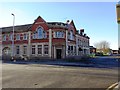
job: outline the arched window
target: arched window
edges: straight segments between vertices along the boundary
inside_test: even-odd
[[[45,31],[40,27],[37,29],[38,37],[38,39],[47,38],[47,35]]]
[[[47,38],[47,34],[44,30],[43,33],[43,38]]]
[[[32,36],[33,39],[37,39],[37,35],[35,31]]]
[[[74,36],[73,31],[72,29],[70,32],[70,40],[74,40]]]
[[[43,29],[42,28],[38,28],[37,33],[38,31],[38,39],[42,39],[43,37]]]

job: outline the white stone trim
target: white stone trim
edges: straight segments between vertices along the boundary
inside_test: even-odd
[[[66,30],[66,56],[68,56],[68,30]]]
[[[48,52],[50,59],[52,56],[52,31],[53,30],[49,29],[49,41]]]

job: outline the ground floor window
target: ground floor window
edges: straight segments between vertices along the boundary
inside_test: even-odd
[[[73,46],[68,46],[68,55],[73,55],[74,54],[73,50],[74,51],[73,47],[74,48]]]
[[[32,45],[32,54],[35,54],[35,45]]]
[[[8,55],[9,55],[11,51],[9,47],[5,47],[3,50],[3,54]]]
[[[27,46],[23,46],[23,54],[27,54]]]
[[[48,54],[48,45],[44,45],[44,54]]]
[[[38,54],[42,54],[42,45],[38,45]]]
[[[74,46],[74,55],[76,55],[76,46]]]
[[[19,54],[20,52],[20,47],[18,46],[16,46],[16,54]]]

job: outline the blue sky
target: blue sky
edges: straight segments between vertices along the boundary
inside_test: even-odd
[[[27,2],[9,3],[5,2],[7,3],[1,3],[0,11],[2,11],[2,14],[0,14],[0,20],[3,22],[0,22],[0,27],[11,26],[12,26],[12,22],[13,18],[11,14],[12,13],[16,14],[15,15],[15,25],[20,25],[33,23],[35,19],[39,16],[43,17],[43,19],[49,22],[55,21],[56,22],[66,22],[66,20],[73,20],[77,29],[79,30],[83,28],[85,29],[85,33],[90,37],[90,45],[94,45],[94,43],[99,42],[103,40],[105,40],[109,42],[112,49],[117,49],[118,45],[118,25],[116,21],[116,2],[63,2],[59,3],[51,2],[50,3],[46,2],[45,3],[39,2]]]

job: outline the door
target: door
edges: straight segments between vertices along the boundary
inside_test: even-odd
[[[61,49],[56,49],[56,55],[57,59],[61,59],[61,55],[62,51]]]

